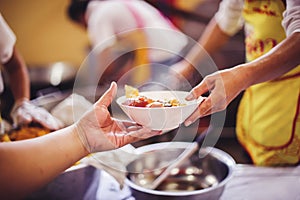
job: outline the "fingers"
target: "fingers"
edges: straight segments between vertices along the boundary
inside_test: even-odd
[[[124,121],[122,119],[122,125],[125,129],[127,132],[135,131],[141,129],[142,127],[143,126],[139,125],[135,122],[131,121],[126,121],[128,120]]]
[[[187,126],[194,122],[199,118],[218,112],[224,110],[228,104],[228,102],[226,102],[226,98],[225,98],[224,94],[219,92],[219,88],[218,90],[217,87],[212,90],[210,95],[198,106],[197,110],[192,113],[185,121],[184,124]]]
[[[12,111],[11,116],[13,120],[14,126],[22,125],[27,124],[29,124],[32,120],[32,116],[24,107],[19,105],[16,109]]]
[[[194,122],[199,118],[205,116],[209,114],[211,107],[211,101],[210,97],[206,98],[205,98],[198,107],[184,122],[185,126],[188,126]],[[203,94],[207,92],[208,90],[207,83],[206,85],[205,80],[203,80],[200,84],[192,89],[190,93],[186,98],[187,101],[194,100],[198,98]]]
[[[13,115],[14,126],[15,125],[23,125],[31,123],[31,122],[35,122],[41,125],[46,128],[50,129],[51,130],[56,130],[63,127],[63,123],[51,115],[49,112],[42,108],[37,107],[28,104],[24,106],[23,106],[16,110],[16,111]]]
[[[46,121],[34,120],[34,119],[31,121],[36,122],[44,127],[49,129],[52,130],[57,130],[61,127],[59,125],[52,121],[53,122]]]
[[[33,118],[33,122],[34,121],[51,130],[57,130],[63,127],[63,123],[59,121],[59,120],[51,116],[50,118],[50,116],[43,119],[39,119]]]
[[[195,111],[185,120],[184,125],[187,126],[188,126],[196,121],[197,119],[208,115],[211,114],[212,104],[211,98],[209,97],[207,98],[205,98]]]
[[[160,134],[161,131],[154,131],[148,128],[144,127],[143,126],[136,123],[136,122],[124,120],[115,120],[115,121],[118,125],[121,130],[126,132],[128,133],[127,135],[135,136],[133,135],[138,134],[142,135],[145,134],[147,135],[149,132],[153,131],[153,134]],[[144,132],[140,132],[141,128]],[[138,135],[136,135],[136,137],[141,137]]]
[[[130,133],[125,136],[126,137],[125,141],[129,143],[135,142],[140,140],[143,139],[147,139],[147,138],[159,135],[163,134],[162,133],[162,131],[158,131],[152,130],[148,128],[144,127],[141,127],[134,131],[128,132]]]
[[[15,126],[22,125],[24,124],[28,124],[33,120],[31,115],[30,115],[26,113],[24,114],[18,114],[15,116],[13,116],[14,127]]]
[[[31,110],[31,120],[34,122],[36,122],[47,128],[51,130],[57,130],[63,127],[63,123],[59,120],[50,114],[49,112],[42,108],[37,107],[36,106],[34,110]]]
[[[207,85],[206,85],[204,81],[202,81],[199,85],[193,88],[190,93],[186,98],[186,100],[190,101],[191,100],[197,99],[200,96],[208,91]]]
[[[137,123],[132,121],[124,120],[122,120],[123,125],[127,127],[133,126],[137,126]]]

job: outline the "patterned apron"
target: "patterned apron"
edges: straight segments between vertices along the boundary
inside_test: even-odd
[[[268,166],[298,164],[300,159],[300,117],[299,113],[300,101],[300,65],[281,77],[271,81],[255,85],[247,89],[244,94],[239,106],[237,120],[237,136],[240,142],[248,152],[251,157],[254,164]],[[245,0],[245,4],[243,14],[245,20],[246,48],[246,58],[248,62],[253,60],[266,53],[286,37],[283,27],[281,26],[282,14],[285,9],[284,1],[278,0]]]

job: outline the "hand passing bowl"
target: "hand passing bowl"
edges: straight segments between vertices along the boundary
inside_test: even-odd
[[[148,91],[146,92],[140,92],[137,97],[131,98],[127,98],[125,95],[117,99],[117,103],[130,119],[141,125],[153,130],[157,130],[168,131],[176,128],[188,118],[196,109],[202,101],[204,97],[200,97],[196,100],[190,101],[186,101],[185,98],[189,93],[184,91]]]

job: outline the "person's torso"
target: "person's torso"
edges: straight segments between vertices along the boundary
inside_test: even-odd
[[[3,17],[1,13],[0,14],[0,64],[6,63],[11,57],[12,55],[14,46],[16,41],[16,37],[15,35],[6,22]],[[0,95],[3,91],[4,89],[3,78],[2,80],[1,70],[0,73]]]
[[[299,144],[300,140],[299,108],[300,94],[300,65],[277,79],[254,85],[248,88],[245,92],[239,106],[237,121],[237,134],[239,139],[243,146],[247,149],[255,164],[265,165],[294,164],[299,162],[300,158],[300,148]],[[285,9],[284,3],[280,0],[245,0],[245,5],[243,13],[245,21],[246,47],[247,61],[250,62],[270,51],[274,47],[286,38],[284,30],[281,24],[282,18],[282,14]]]
[[[89,16],[95,18],[95,21],[105,21],[102,31],[105,32],[105,28],[111,30],[109,34],[115,34],[119,48],[126,48],[138,43],[140,47],[144,46],[150,49],[150,59],[155,60],[162,60],[166,59],[170,56],[168,52],[179,53],[187,43],[186,37],[181,33],[157,10],[145,2],[138,0],[126,0],[122,1],[118,0],[113,0],[111,1],[93,2],[89,4],[88,12],[93,14]],[[146,41],[138,41],[141,37],[136,35],[138,34],[143,34]],[[97,12],[96,15],[92,13]],[[101,41],[101,37],[100,39],[96,41]],[[99,33],[99,29],[96,29]]]
[[[245,21],[245,37],[246,53],[246,57],[247,63],[265,54],[287,37],[282,25],[283,13],[286,10],[284,1],[280,0],[263,0],[257,1],[249,0],[245,0],[245,4],[243,14]],[[288,76],[300,72],[300,66],[292,70],[283,76]]]
[[[281,0],[269,1],[270,0],[253,1],[245,0],[245,4],[243,14],[245,21],[245,32],[246,40],[245,38],[246,48],[246,55],[247,61],[251,61],[261,56],[267,52],[283,40],[286,36],[283,27],[281,26],[281,22],[283,17],[282,14],[285,9],[285,7]]]

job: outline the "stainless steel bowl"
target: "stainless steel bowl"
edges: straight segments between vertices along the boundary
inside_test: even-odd
[[[52,200],[64,200],[69,199],[67,200],[88,199],[96,199],[99,182],[100,175],[101,171],[97,169],[92,166],[88,166],[83,164],[79,164],[72,167],[67,170],[46,185],[37,191],[36,191],[27,197],[26,200],[39,200],[43,199]]]
[[[138,149],[142,155],[139,158],[132,162],[127,166],[128,174],[126,181],[132,192],[134,197],[138,200],[141,199],[163,199],[178,199],[182,200],[186,199],[190,200],[209,199],[219,199],[224,189],[225,185],[232,176],[235,163],[234,159],[229,155],[223,151],[215,148],[209,147],[203,148],[192,156],[190,158],[187,162],[180,167],[173,169],[171,174],[165,181],[160,184],[156,190],[147,189],[147,184],[151,183],[157,176],[181,154],[190,143],[182,142],[172,142],[170,143],[161,143],[142,147]]]

